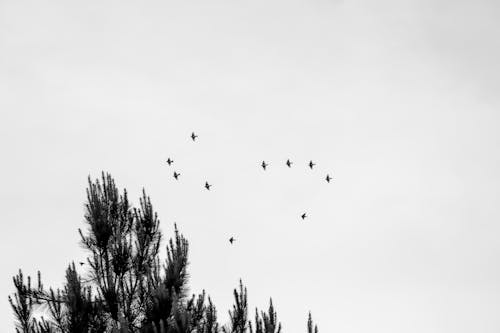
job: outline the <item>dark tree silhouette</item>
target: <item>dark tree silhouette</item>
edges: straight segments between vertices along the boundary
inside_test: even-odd
[[[258,311],[256,308],[255,322],[256,328],[254,333],[281,333],[281,324],[277,320],[277,315],[275,311],[272,302],[271,298],[269,307],[267,315],[265,312],[261,312],[261,317],[259,317]],[[249,321],[250,333],[253,333],[252,323]]]
[[[317,325],[314,325],[312,319],[311,312],[309,312],[308,320],[307,325],[308,333],[318,333],[318,330]]]
[[[188,296],[188,242],[174,225],[174,237],[168,241],[166,259],[162,264],[158,258],[162,235],[159,229],[159,219],[154,211],[149,197],[143,191],[138,209],[129,204],[126,189],[120,194],[112,177],[103,173],[101,181],[89,182],[85,207],[85,222],[88,230],[79,230],[82,245],[89,254],[84,265],[79,265],[87,270],[86,277],[82,278],[72,262],[66,269],[66,282],[62,289],[46,289],[42,283],[39,271],[37,288],[32,287],[30,276],[25,283],[21,269],[13,279],[15,290],[14,296],[8,298],[16,319],[16,333],[207,333],[281,333],[281,327],[271,300],[268,313],[256,311],[254,326],[248,319],[247,291],[240,279],[239,290],[234,290],[235,304],[229,313],[230,322],[222,327],[218,322],[216,307],[204,291],[198,295]],[[308,333],[317,333],[317,326],[313,328],[312,319],[309,313]]]

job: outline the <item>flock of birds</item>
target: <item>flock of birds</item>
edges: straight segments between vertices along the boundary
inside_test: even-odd
[[[262,161],[261,166],[264,171],[266,171],[269,165],[266,161]],[[288,168],[291,168],[293,163],[289,158],[285,163]],[[173,177],[177,180],[179,179],[180,173],[176,171],[173,172]],[[326,182],[330,183],[333,179],[328,173],[325,178]],[[170,157],[166,160],[166,163],[170,166],[174,163],[174,159],[173,161]],[[308,164],[309,168],[312,170],[316,164],[311,160]],[[210,184],[206,181],[204,186],[206,190],[211,190],[209,189],[213,186]],[[195,140],[199,137],[193,132],[192,132],[191,137],[192,141],[197,141]],[[305,212],[300,215],[300,219],[304,220],[307,218],[307,214]],[[230,245],[231,244],[233,244],[236,239],[233,236],[229,238]],[[78,262],[82,266],[86,263],[82,262]]]
[[[266,171],[269,165],[266,161],[262,161],[261,166],[264,171]],[[331,182],[333,178],[328,173],[325,178],[326,182],[330,183]],[[193,131],[190,136],[193,142],[198,138],[198,134],[197,136]],[[293,163],[289,158],[285,163],[288,168],[291,168]],[[308,164],[309,168],[312,170],[316,164],[311,160],[310,160]],[[173,172],[173,177],[177,180],[179,179],[180,173],[176,171]],[[170,166],[174,163],[174,159],[173,161],[170,157],[166,160],[166,163]],[[206,190],[211,190],[209,189],[213,186],[210,184],[206,181],[204,186]],[[307,218],[307,214],[305,212],[300,215],[300,219],[304,220]],[[232,245],[236,238],[233,237],[229,238],[229,241]]]

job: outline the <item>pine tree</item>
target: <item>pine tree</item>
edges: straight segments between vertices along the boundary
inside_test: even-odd
[[[269,307],[267,315],[265,312],[261,312],[261,316],[259,317],[258,309],[256,309],[255,320],[256,330],[255,328],[255,333],[281,333],[281,324],[277,320],[277,315],[275,311],[272,302],[271,298]],[[253,333],[253,329],[250,321],[250,333]]]
[[[240,279],[239,292],[235,289],[234,292],[235,303],[233,306],[233,310],[229,311],[230,323],[228,327],[223,327],[223,333],[245,333],[247,329],[247,319],[248,315],[247,306],[247,290],[243,286],[242,282]]]
[[[313,324],[311,312],[309,312],[308,320],[307,325],[308,333],[318,333],[318,330],[317,325],[315,325]]]
[[[160,263],[159,253],[162,237],[159,227],[159,219],[144,189],[137,209],[129,204],[126,189],[121,195],[112,177],[103,173],[101,181],[88,179],[87,198],[85,213],[86,231],[79,230],[82,245],[89,254],[86,261],[87,276],[81,277],[72,262],[67,268],[65,284],[62,289],[44,289],[39,271],[37,288],[32,288],[30,276],[25,283],[21,269],[13,279],[15,290],[14,297],[8,297],[16,319],[16,332],[21,333],[230,333],[254,333],[252,323],[248,319],[247,291],[240,279],[239,289],[234,289],[235,304],[229,313],[230,321],[225,327],[219,325],[215,306],[205,292],[188,297],[188,257],[189,243],[174,225],[174,237],[168,241],[166,261]],[[268,313],[255,311],[255,333],[281,333],[281,327],[271,300]],[[308,333],[317,333],[317,326],[313,328],[312,319],[309,313]],[[48,310],[49,317],[38,316],[39,310]]]

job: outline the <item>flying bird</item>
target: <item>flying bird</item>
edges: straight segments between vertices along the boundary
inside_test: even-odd
[[[231,237],[229,240],[229,241],[232,245],[235,240],[234,237]]]
[[[327,174],[326,178],[325,178],[328,183],[329,183],[332,178],[331,178],[329,174]]]
[[[264,161],[263,160],[261,165],[264,170],[266,170],[266,167],[269,165]]]
[[[210,187],[213,185],[211,185],[207,182],[205,182],[205,188],[208,190],[210,190]]]
[[[294,162],[291,162],[289,158],[288,160],[287,158],[286,165],[290,168],[293,163]]]
[[[199,135],[197,135],[193,132],[192,131],[191,137],[194,142],[195,140],[198,136]]]
[[[312,170],[313,168],[315,164],[316,163],[313,163],[312,159],[309,163],[309,166]]]
[[[167,161],[166,161],[169,166],[174,162],[174,161],[169,158],[168,157]]]
[[[181,174],[174,171],[173,177],[177,180],[178,180],[178,178],[180,175]]]
[[[85,264],[84,262],[79,262],[79,263],[81,266]]]
[[[301,216],[301,217],[303,220],[307,217],[306,213],[303,213]]]

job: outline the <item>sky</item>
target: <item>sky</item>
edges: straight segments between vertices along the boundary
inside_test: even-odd
[[[0,284],[0,331],[13,331],[14,318],[6,297],[14,291],[11,278],[20,269],[33,277],[40,269],[45,286],[62,287],[66,266],[87,256],[79,244],[78,228],[85,228],[83,217],[87,180],[108,171],[136,205],[144,187],[160,217],[164,236],[172,237],[174,222],[190,242],[190,292],[198,293],[205,289],[216,305],[222,322],[226,321],[240,277],[248,289],[250,309],[265,309],[271,296],[285,333],[305,332],[308,311],[322,332],[360,333],[364,332],[491,333],[500,331],[500,201],[499,107],[500,67],[500,4],[496,1],[407,0],[357,1],[342,0],[168,1],[36,1],[0,0],[0,184],[2,278]],[[265,173],[259,166],[263,159],[271,163]],[[193,130],[200,136],[195,144],[188,138]],[[334,177],[330,185],[323,180],[328,172]],[[211,192],[202,188],[206,180],[213,185]],[[318,163],[312,171],[306,165],[311,159]],[[171,177],[174,170],[182,173],[177,182]],[[288,157],[295,163],[289,170],[284,163]],[[164,162],[169,156],[176,162],[170,167]],[[233,235],[237,240],[231,247],[227,239]],[[299,217],[304,211],[309,215],[304,222]]]

